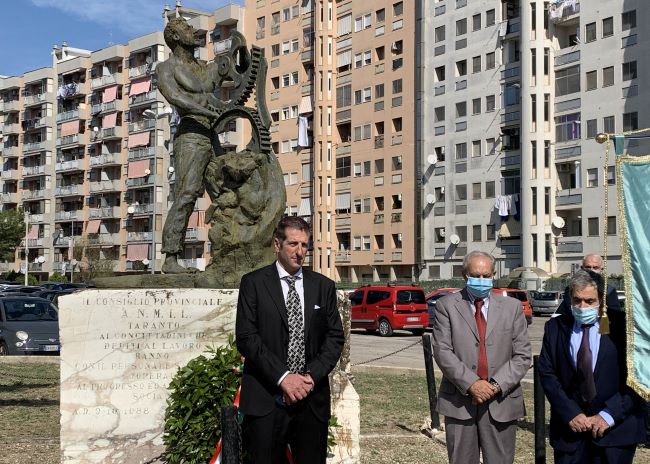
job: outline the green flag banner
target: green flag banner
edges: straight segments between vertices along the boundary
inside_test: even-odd
[[[618,193],[619,222],[621,226],[621,243],[626,300],[625,305],[627,325],[627,351],[628,385],[647,401],[650,400],[650,181],[650,156],[631,156],[624,155],[616,157],[616,170]]]

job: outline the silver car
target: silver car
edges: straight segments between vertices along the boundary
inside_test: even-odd
[[[60,350],[58,315],[56,307],[49,301],[41,298],[18,296],[8,296],[0,299],[0,355],[55,354],[59,354]]]
[[[529,291],[530,303],[532,309],[533,315],[548,314],[553,314],[563,300],[564,292],[556,291]]]

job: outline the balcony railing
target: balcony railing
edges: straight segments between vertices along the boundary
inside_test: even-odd
[[[129,124],[128,129],[129,133],[146,130],[152,129],[156,127],[156,119],[142,119],[144,120],[137,121]]]
[[[106,181],[92,182],[90,184],[90,192],[109,191],[121,191],[121,180],[104,180]]]
[[[35,214],[30,214],[28,218],[30,223],[40,223],[44,222],[44,215],[39,213]]]
[[[18,170],[16,169],[10,169],[8,170],[3,170],[1,173],[1,178],[5,180],[17,180],[18,178]]]
[[[31,190],[23,191],[22,194],[22,199],[25,200],[40,199],[45,198],[45,197],[48,192],[46,189],[41,189],[39,190]]]
[[[129,214],[136,215],[141,215],[150,214],[153,212],[154,204],[152,203],[147,203],[145,204],[139,204],[135,205],[135,204],[129,206],[129,210]]]
[[[61,171],[78,170],[82,170],[83,168],[81,164],[81,160],[70,160],[68,161],[60,162],[55,164],[55,169],[57,172]]]
[[[61,146],[79,143],[79,134],[75,134],[73,135],[66,136],[59,138],[57,138],[56,143],[57,146]]]
[[[341,251],[337,251],[335,254],[335,262],[351,262],[351,251],[347,250],[343,250]]]
[[[46,143],[44,142],[33,142],[31,143],[27,143],[23,144],[23,148],[22,150],[23,152],[38,151],[44,150],[45,148]]]
[[[214,52],[215,54],[219,54],[224,53],[229,51],[231,46],[232,40],[230,39],[226,39],[214,43]]]
[[[120,154],[116,153],[104,154],[98,156],[94,156],[90,158],[90,166],[92,167],[104,165],[121,164]]]
[[[155,155],[155,147],[144,147],[142,148],[138,148],[129,150],[128,155],[128,160],[132,160],[151,157]]]
[[[75,109],[57,114],[56,120],[57,122],[61,122],[73,119],[79,118],[79,114],[80,114],[78,109]]]
[[[0,196],[2,203],[16,203],[18,202],[17,193],[13,192],[15,193],[2,193]]]
[[[153,185],[153,181],[152,176],[146,176],[146,177],[127,179],[127,188],[134,187],[149,185]]]
[[[68,186],[55,187],[55,196],[82,195],[82,185],[70,185]]]
[[[82,212],[81,210],[76,210],[72,211],[64,211],[56,212],[55,215],[55,221],[57,221],[78,220],[81,216]]]
[[[121,216],[119,207],[114,207],[108,206],[110,207],[92,208],[89,209],[89,216],[91,219],[108,218],[117,218]]]
[[[157,97],[157,92],[158,91],[154,90],[149,92],[134,96],[129,98],[129,103],[130,105],[134,105],[155,100]]]
[[[557,247],[557,254],[572,253],[576,253],[583,254],[583,243],[573,238],[567,238],[565,239],[559,239]]]
[[[105,233],[101,233],[97,234],[88,234],[87,241],[89,245],[110,245],[114,244],[119,243],[119,234]]]
[[[45,172],[45,165],[36,165],[38,166],[33,166],[23,167],[23,176],[30,176],[43,175]]]
[[[145,64],[135,67],[129,68],[128,75],[130,79],[136,78],[147,74],[152,67],[152,65],[150,64]]]
[[[31,105],[33,104],[42,102],[46,100],[47,96],[47,94],[43,93],[39,94],[37,94],[26,96],[24,97],[23,101],[25,105]]]
[[[121,74],[115,73],[117,74],[110,74],[100,77],[92,79],[91,84],[91,89],[95,90],[94,89],[113,84],[122,84],[123,80]]]
[[[127,241],[131,242],[134,241],[151,241],[153,236],[153,232],[128,232],[127,235]]]

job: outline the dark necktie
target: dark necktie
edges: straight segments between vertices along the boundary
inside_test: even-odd
[[[592,354],[589,341],[589,331],[592,325],[582,325],[582,340],[577,355],[577,368],[579,380],[579,391],[584,401],[590,402],[596,397],[596,391],[592,366]]]
[[[474,301],[475,311],[475,318],[479,339],[478,360],[476,373],[481,379],[486,380],[488,379],[488,364],[485,343],[486,326],[487,324],[482,312],[482,308],[484,304],[484,300],[479,298]]]
[[[299,296],[295,286],[296,277],[292,276],[287,276],[283,278],[287,283],[289,287],[286,303],[289,329],[289,341],[287,357],[287,363],[289,370],[293,373],[302,373],[305,369],[305,352],[304,329],[302,310]]]

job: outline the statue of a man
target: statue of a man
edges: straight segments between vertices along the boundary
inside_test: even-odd
[[[200,45],[194,34],[194,29],[182,18],[174,18],[169,21],[164,31],[164,37],[173,54],[156,68],[159,89],[169,103],[175,107],[181,118],[174,139],[174,146],[176,178],[176,196],[169,210],[163,230],[162,251],[166,255],[162,268],[163,273],[179,273],[196,271],[185,268],[178,263],[178,256],[183,252],[186,229],[196,201],[204,192],[204,173],[212,155],[221,152],[217,134],[210,129],[219,116],[217,111],[221,103],[214,93],[218,72],[216,63],[199,62],[194,56],[194,48]]]

